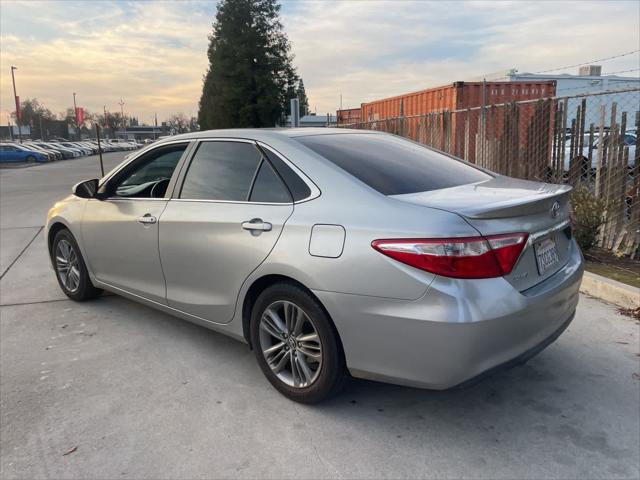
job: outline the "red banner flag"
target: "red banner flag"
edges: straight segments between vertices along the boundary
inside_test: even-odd
[[[77,107],[76,110],[76,120],[78,124],[78,125],[82,125],[84,122],[84,109],[81,107]]]

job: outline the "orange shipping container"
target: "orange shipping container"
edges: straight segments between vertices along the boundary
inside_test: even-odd
[[[351,109],[347,109],[337,110],[336,115],[338,125],[342,125],[355,123],[360,122],[361,116],[361,108],[353,108]]]
[[[452,84],[365,103],[361,104],[361,121],[373,121],[402,116],[422,115],[435,112],[459,110],[468,108],[479,107],[483,105],[483,96],[486,96],[486,105],[500,104],[515,101],[528,100],[555,96],[556,81],[526,82],[465,82],[459,81]],[[483,88],[487,90],[483,95]]]

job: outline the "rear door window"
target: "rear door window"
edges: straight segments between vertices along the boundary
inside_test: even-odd
[[[212,141],[201,143],[192,160],[185,177],[180,196],[183,199],[215,200],[228,201],[248,201],[251,186],[262,158],[261,154],[253,144],[240,142]]]
[[[328,160],[377,191],[385,195],[396,195],[435,190],[484,181],[491,179],[490,175],[468,164],[410,141],[391,135],[357,133],[355,134],[329,134],[295,137],[297,141]]]

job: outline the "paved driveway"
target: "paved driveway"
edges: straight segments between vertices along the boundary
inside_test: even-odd
[[[640,381],[633,375],[640,373],[639,323],[596,300],[582,297],[574,323],[558,341],[526,365],[492,377],[472,387],[450,392],[433,392],[354,380],[342,395],[322,405],[309,407],[291,403],[275,392],[261,374],[249,349],[236,341],[113,295],[82,304],[69,302],[60,291],[50,270],[40,229],[48,206],[68,193],[73,183],[96,175],[99,166],[94,156],[83,159],[0,171],[0,272],[0,457],[1,478],[555,478],[638,478],[640,474]],[[113,167],[123,154],[107,154],[106,165]]]

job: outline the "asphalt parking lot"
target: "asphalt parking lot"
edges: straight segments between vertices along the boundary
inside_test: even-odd
[[[96,156],[24,168],[0,170],[0,304],[0,476],[4,478],[548,478],[638,478],[640,474],[640,356],[638,321],[618,314],[616,308],[587,297],[581,298],[576,318],[562,337],[528,364],[494,376],[464,390],[434,392],[353,380],[343,394],[320,406],[302,406],[284,399],[267,383],[247,347],[231,339],[116,296],[107,296],[79,305],[63,296],[50,269],[41,230],[48,207],[70,192],[72,184],[99,174]],[[105,154],[106,168],[114,167],[125,153]]]

